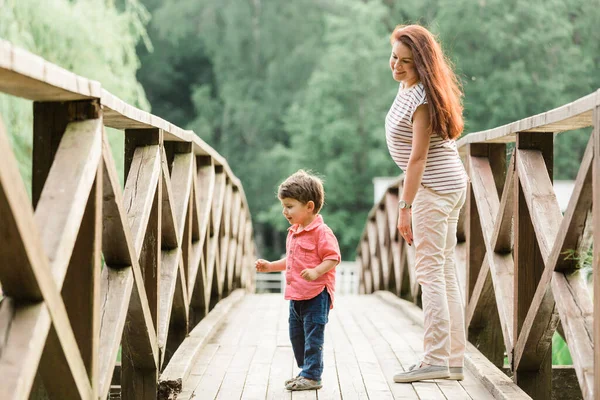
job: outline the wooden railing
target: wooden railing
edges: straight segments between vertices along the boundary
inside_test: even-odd
[[[0,91],[34,101],[32,202],[28,197],[5,131],[0,121],[0,280],[5,297],[0,304],[0,399],[52,398],[61,399],[105,399],[108,395],[119,349],[122,344],[121,393],[127,399],[156,399],[159,375],[191,329],[223,298],[240,286],[253,291],[252,263],[254,247],[250,214],[242,187],[225,160],[194,134],[125,103],[102,88],[99,83],[85,79],[0,40]],[[104,130],[104,126],[124,130],[125,150],[125,184],[122,188]]]
[[[586,399],[600,399],[600,300],[593,304],[573,254],[585,255],[593,245],[593,274],[600,277],[600,90],[585,97],[556,109],[491,130],[470,134],[459,140],[458,145],[471,179],[466,203],[462,210],[458,228],[457,271],[464,293],[466,322],[469,340],[500,368],[507,354],[513,380],[534,399],[550,399],[552,387],[552,336],[557,329],[566,340],[582,396]],[[370,212],[357,252],[357,260],[361,266],[361,292],[370,293],[376,290],[388,290],[419,303],[420,290],[415,278],[414,249],[406,245],[396,230],[398,195],[401,191],[402,177],[390,188]],[[591,126],[593,130],[583,158],[568,207],[563,216],[553,190],[553,142],[555,133]],[[515,141],[514,149],[507,162],[507,145]],[[600,293],[600,279],[594,279],[594,292]],[[590,230],[594,226],[592,241]]]

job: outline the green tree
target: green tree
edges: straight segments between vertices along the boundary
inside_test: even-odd
[[[453,55],[464,83],[466,113],[469,131],[476,131],[500,125],[547,110],[572,99],[568,90],[574,83],[571,78],[585,72],[582,64],[567,61],[582,58],[581,49],[572,45],[572,25],[567,23],[568,9],[561,1],[503,1],[495,0],[480,2],[462,0],[458,2],[442,1],[434,25],[447,48]],[[461,24],[455,24],[458,19],[466,22]]]
[[[464,83],[466,127],[465,133],[492,128],[560,106],[592,92],[600,86],[600,77],[597,73],[600,64],[598,55],[600,35],[594,27],[600,12],[583,0],[519,1],[488,0],[479,2],[464,0],[453,1],[443,0],[432,24],[455,61],[460,75]],[[559,179],[574,178],[587,141],[587,135],[581,131],[560,135],[556,142],[555,177]]]
[[[131,104],[144,109],[149,108],[142,86],[136,81],[135,74],[140,65],[137,56],[135,46],[141,40],[147,39],[144,25],[150,16],[137,0],[125,0],[115,3],[111,1],[100,2],[89,0],[47,0],[42,7],[38,1],[30,0],[0,0],[0,38],[27,50],[80,75],[102,82],[103,87]],[[32,123],[32,108],[30,102],[7,95],[0,95],[0,112],[6,124],[24,181],[29,188],[31,179]],[[114,132],[111,136],[111,143],[117,160],[122,160],[123,136]]]
[[[422,23],[437,33],[464,84],[466,133],[491,128],[556,107],[596,90],[599,85],[600,36],[596,26],[600,11],[583,0],[520,1],[420,0],[394,1],[390,0],[329,2],[318,0],[298,0],[290,3],[276,0],[143,0],[154,16],[149,32],[157,51],[141,55],[145,64],[139,73],[153,104],[155,113],[192,129],[226,157],[236,174],[242,179],[253,214],[259,247],[269,255],[282,252],[281,236],[286,226],[274,195],[279,182],[297,168],[311,169],[325,176],[328,199],[324,214],[339,234],[346,256],[351,256],[371,205],[372,176],[399,173],[387,153],[384,141],[383,121],[396,89],[387,69],[391,28],[400,23]],[[576,132],[557,136],[554,176],[558,179],[574,176],[588,135]]]
[[[152,16],[147,28],[149,36],[152,42],[152,49],[142,43],[138,44],[138,53],[141,63],[141,67],[137,73],[137,77],[144,88],[154,114],[179,126],[186,127],[196,116],[196,110],[194,106],[192,93],[195,87],[206,83],[210,84],[213,80],[211,63],[206,53],[204,44],[193,31],[196,26],[197,21],[184,15],[178,17],[178,24],[173,24],[169,14],[163,17],[164,12],[159,12],[164,2],[160,0],[141,0]],[[168,4],[167,10],[177,9],[180,4]],[[187,27],[186,34],[182,35],[178,33],[182,26]],[[177,33],[171,34],[174,29]]]
[[[340,14],[328,16],[325,37],[327,49],[310,79],[306,94],[299,99],[287,113],[286,126],[292,137],[290,157],[295,167],[313,168],[324,175],[326,191],[326,205],[324,212],[328,223],[338,234],[344,257],[352,259],[369,210],[372,206],[374,176],[398,175],[400,171],[388,154],[385,142],[384,118],[399,86],[391,78],[388,63],[390,51],[387,27],[380,22],[386,17],[386,8],[373,2],[353,1]]]
[[[323,12],[318,0],[299,0],[292,2],[283,2],[276,0],[251,1],[217,0],[167,1],[153,14],[158,28],[157,34],[181,51],[202,55],[204,62],[194,66],[188,77],[193,82],[189,98],[185,93],[177,100],[184,104],[191,102],[195,107],[195,116],[185,124],[226,157],[234,172],[242,181],[250,205],[259,239],[271,240],[272,232],[270,221],[263,218],[262,210],[270,209],[276,201],[275,192],[278,183],[284,178],[285,165],[269,163],[279,157],[281,146],[287,147],[290,141],[289,134],[285,129],[283,119],[290,105],[299,93],[303,91],[322,52]],[[183,49],[181,45],[195,40],[196,45]],[[166,23],[179,20],[178,24]]]

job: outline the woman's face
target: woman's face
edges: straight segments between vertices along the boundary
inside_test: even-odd
[[[390,58],[390,67],[392,71],[394,80],[405,83],[405,87],[409,87],[417,83],[419,79],[414,63],[412,52],[410,48],[400,41],[396,41],[393,46]]]

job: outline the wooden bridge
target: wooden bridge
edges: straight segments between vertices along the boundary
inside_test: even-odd
[[[491,130],[470,134],[458,142],[472,181],[459,224],[458,273],[464,294],[469,338],[464,382],[441,380],[404,384],[392,383],[393,373],[417,361],[422,347],[422,324],[412,248],[405,245],[395,229],[398,195],[403,179],[391,186],[369,215],[358,250],[361,295],[339,296],[326,331],[324,388],[316,392],[286,392],[281,382],[297,373],[287,335],[286,303],[280,294],[255,294],[254,247],[251,219],[243,189],[224,158],[194,134],[125,103],[99,85],[0,40],[0,92],[33,101],[33,166],[30,198],[0,120],[0,282],[4,296],[0,303],[0,399],[215,399],[527,399],[600,399],[600,327],[600,302],[592,303],[574,254],[586,254],[592,247],[594,275],[600,268],[600,228],[600,211],[600,91],[560,108]],[[554,133],[594,126],[568,208],[563,216],[551,186]],[[123,130],[125,175],[121,183],[104,128]],[[555,330],[565,338],[573,359],[573,367],[553,368],[550,355]]]

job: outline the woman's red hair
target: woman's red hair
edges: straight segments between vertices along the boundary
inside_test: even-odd
[[[460,89],[460,83],[452,70],[450,61],[445,57],[440,45],[432,34],[425,28],[419,25],[398,25],[391,34],[390,41],[393,46],[398,40],[412,50],[414,64],[420,80],[424,86],[428,102],[432,109],[430,113],[430,124],[433,132],[445,139],[454,139],[460,136],[464,127],[464,122],[462,114],[463,108],[461,101],[462,93]]]

